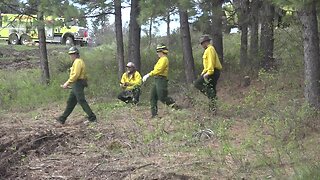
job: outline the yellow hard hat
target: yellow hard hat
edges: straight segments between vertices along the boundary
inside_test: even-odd
[[[168,53],[168,49],[165,44],[161,44],[157,46],[156,51],[158,52],[162,52],[166,54]]]

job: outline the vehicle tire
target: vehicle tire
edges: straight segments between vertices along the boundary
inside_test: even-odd
[[[23,34],[22,36],[21,34],[20,41],[22,45],[26,45],[31,42],[31,37],[28,35],[27,34]]]
[[[68,35],[65,39],[65,44],[71,46],[75,45],[74,42],[74,41],[73,37],[69,36]]]
[[[11,34],[9,35],[9,39],[8,43],[14,45],[18,45],[20,42],[17,34],[13,33],[15,34]]]
[[[81,42],[79,43],[81,47],[88,46],[88,44],[84,42]]]

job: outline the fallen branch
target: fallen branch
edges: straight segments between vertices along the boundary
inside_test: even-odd
[[[42,165],[41,167],[33,167],[29,166],[28,169],[31,170],[41,170],[42,169]]]
[[[153,163],[148,163],[150,164],[141,165],[143,166],[134,167],[130,167],[126,169],[118,169],[106,170],[106,172],[118,172],[120,173],[130,171],[134,171],[148,166],[155,165],[157,164]],[[94,167],[91,171],[92,171],[102,164],[104,163],[100,163]]]
[[[210,163],[216,160],[211,160],[213,161],[197,161],[189,163],[182,164],[178,164],[171,166],[162,168],[165,169],[171,169],[177,167],[188,166],[200,164]]]
[[[89,171],[92,172],[98,167],[103,164],[105,163],[101,163],[97,164],[92,170]]]

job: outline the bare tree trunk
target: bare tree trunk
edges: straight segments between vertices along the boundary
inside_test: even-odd
[[[170,20],[171,22],[170,16],[170,12],[168,12],[168,14],[166,18],[167,30],[167,44],[170,48],[171,43],[170,38]]]
[[[274,17],[275,11],[274,7],[270,2],[264,1],[262,6],[262,10],[263,16],[262,15],[261,33],[260,44],[261,48],[262,60],[262,67],[268,70],[272,69],[274,66],[273,49],[274,51],[274,24],[273,26],[274,21]]]
[[[251,62],[251,64],[256,60],[259,62],[258,52],[259,48],[259,35],[258,31],[259,27],[259,18],[260,0],[252,0],[252,1],[250,4],[250,10],[251,8],[250,15],[250,43],[249,54],[249,58]]]
[[[41,75],[41,80],[43,84],[49,84],[50,82],[50,76],[48,62],[47,50],[46,43],[45,29],[44,20],[44,16],[43,12],[39,10],[37,14],[37,18],[39,22],[37,26],[38,32],[39,43],[40,57]]]
[[[148,46],[149,50],[151,48],[152,36],[152,30],[153,22],[153,18],[151,17],[150,19],[149,32]]]
[[[300,11],[298,13],[299,18],[302,24],[303,30],[303,39],[304,51],[305,73],[305,82],[304,95],[307,102],[312,106],[320,110],[320,70],[319,72],[320,66],[320,61],[319,42],[318,27],[316,7],[316,2],[315,0],[310,3],[305,5],[305,7]]]
[[[140,44],[141,28],[137,21],[140,12],[139,1],[140,0],[131,0],[131,10],[130,15],[129,34],[129,39],[128,50],[129,48],[128,55],[128,60],[134,62],[138,71],[140,71],[141,64],[140,57],[141,59],[140,52]]]
[[[194,60],[192,52],[191,39],[189,25],[188,18],[188,14],[186,10],[179,9],[180,23],[180,27],[182,43],[183,51],[184,67],[186,79],[187,83],[192,83],[195,79]]]
[[[240,57],[240,65],[241,67],[245,67],[248,62],[248,28],[247,24],[243,24],[241,28],[240,27],[241,33],[241,40]]]
[[[248,57],[248,26],[249,22],[248,11],[249,1],[247,0],[234,0],[234,4],[236,5],[237,13],[238,11],[239,21],[239,27],[241,31],[241,39],[240,58],[240,66],[242,67],[246,66]]]
[[[125,70],[124,55],[123,35],[122,29],[121,6],[121,0],[116,0],[114,1],[115,9],[115,25],[116,33],[117,51],[118,70],[118,78],[120,79]]]
[[[213,44],[217,52],[221,63],[223,63],[223,55],[224,57],[223,50],[223,44],[222,25],[222,21],[223,11],[222,6],[223,0],[212,0],[213,13],[212,20],[212,30]]]

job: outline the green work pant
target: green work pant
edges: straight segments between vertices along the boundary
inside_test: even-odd
[[[168,97],[168,81],[166,77],[159,76],[161,77],[155,77],[155,81],[151,91],[151,101],[150,99],[151,105],[151,110],[152,116],[156,116],[158,111],[157,102],[159,100],[163,103],[167,105],[171,105],[175,103],[175,101],[170,97]]]
[[[216,88],[217,82],[220,76],[220,70],[216,69],[214,70],[214,74],[209,76],[208,77],[207,81],[204,80],[203,75],[194,82],[194,86],[201,92],[208,97],[210,101],[209,108],[211,109],[215,109],[216,105],[216,101],[217,97],[216,92]]]
[[[72,85],[72,89],[71,91],[68,99],[66,108],[64,112],[59,118],[61,121],[65,121],[67,118],[71,113],[75,107],[78,102],[80,104],[82,108],[88,116],[88,118],[90,121],[94,121],[96,120],[96,116],[95,115],[92,111],[85,98],[84,91],[86,84],[85,80],[78,80]]]

